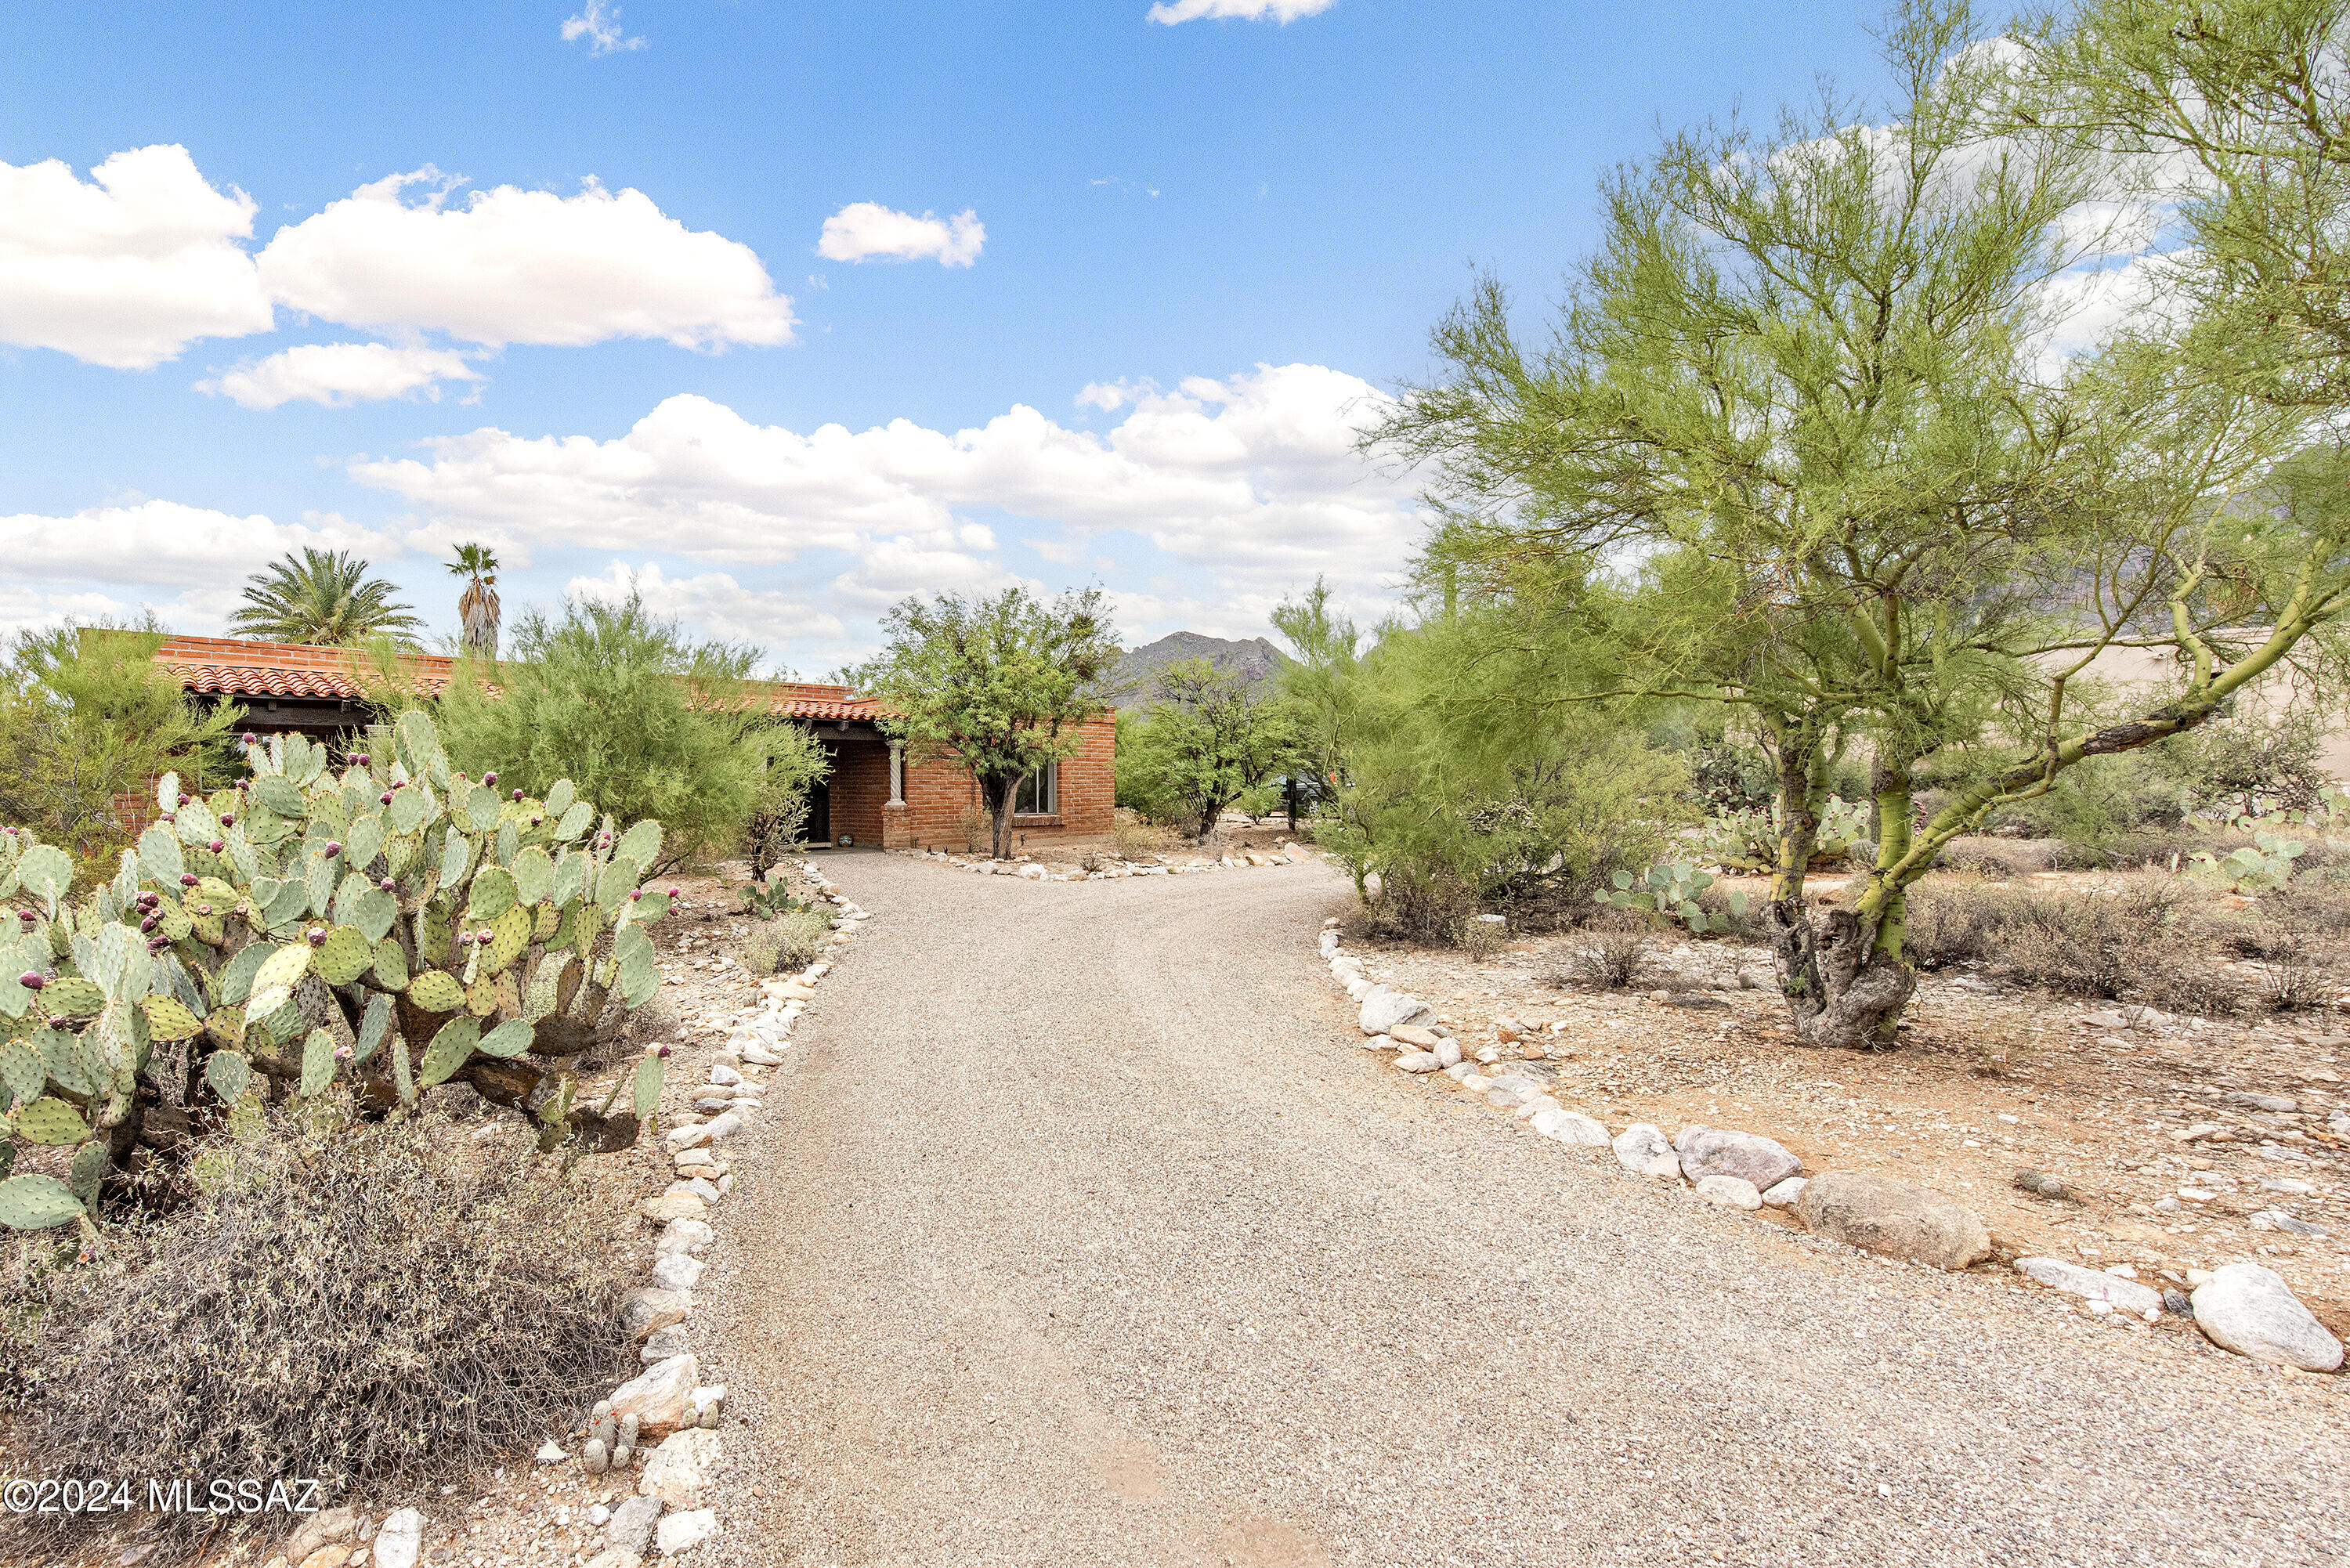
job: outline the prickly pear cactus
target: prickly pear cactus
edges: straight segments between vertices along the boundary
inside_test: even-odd
[[[1693,932],[1701,933],[1727,922],[1707,914],[1695,899],[1717,879],[1688,861],[1654,865],[1639,879],[1622,870],[1613,875],[1613,888],[1594,893],[1595,902],[1625,910],[1657,914],[1683,922]],[[1743,891],[1733,890],[1728,897],[1731,916],[1742,919],[1748,912],[1748,899]]]
[[[367,732],[370,752],[342,754],[296,736],[244,741],[252,778],[200,800],[167,774],[158,786],[161,819],[125,852],[114,877],[72,900],[72,860],[20,827],[0,832],[0,1176],[27,1149],[76,1146],[68,1176],[21,1173],[0,1181],[0,1227],[35,1230],[85,1219],[107,1176],[173,1157],[196,1133],[250,1124],[265,1102],[346,1091],[365,1115],[398,1114],[434,1084],[457,1080],[520,1114],[544,1147],[607,1151],[631,1145],[657,1106],[662,1062],[650,1055],[598,1105],[583,1104],[566,1064],[657,992],[660,981],[645,926],[669,913],[669,896],[639,886],[661,843],[660,824],[641,821],[623,833],[561,780],[540,800],[452,772],[429,719],[416,712]]]

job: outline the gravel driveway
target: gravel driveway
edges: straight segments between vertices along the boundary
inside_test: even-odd
[[[2343,1561],[2349,1506],[2346,1380],[2265,1373],[2241,1360],[2051,1317],[1998,1283],[1810,1251],[1753,1220],[1718,1213],[1376,1068],[1310,944],[1347,889],[1320,865],[1066,886],[956,875],[910,858],[856,854],[826,867],[874,916],[806,1018],[739,1176],[695,1339],[733,1395],[721,1557],[755,1564],[1417,1564],[1767,1563],[2255,1563]]]

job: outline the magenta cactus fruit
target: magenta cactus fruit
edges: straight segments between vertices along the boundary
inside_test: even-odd
[[[494,771],[484,773],[484,781],[485,784],[494,785],[497,780],[497,774]]]
[[[257,743],[257,735],[252,732],[245,732],[242,737],[243,743],[248,746]]]
[[[522,801],[525,797],[525,793],[521,788],[516,788],[512,791],[512,799],[516,802]]]
[[[337,1045],[333,1052],[334,1058],[338,1062],[348,1062],[355,1054],[354,1048],[348,1045]]]
[[[544,819],[542,815],[535,815],[530,818],[530,826],[536,827],[542,824]]]
[[[151,915],[142,919],[140,924],[140,929],[142,933],[152,933],[158,923],[158,917]]]
[[[199,879],[194,874],[183,872],[180,879],[182,886],[192,888],[198,885]]]
[[[673,899],[680,898],[681,890],[679,887],[672,886],[667,889],[667,896]]]
[[[322,946],[327,939],[328,933],[323,928],[312,927],[307,933],[307,940],[314,947]]]
[[[38,971],[27,971],[19,976],[19,984],[27,990],[37,992],[47,985],[47,977]]]
[[[216,838],[210,841],[208,846],[211,853],[217,854],[222,853],[225,847],[224,840]]]
[[[324,853],[327,857],[333,858],[340,854],[343,846],[338,841],[329,841],[325,847]]]
[[[177,804],[181,806],[184,806],[192,803],[192,798],[189,794],[182,793],[178,795]]]
[[[200,916],[208,917],[213,912],[213,906],[208,902],[201,902],[196,907],[197,912]]]
[[[380,880],[378,884],[380,890],[389,893],[395,891],[396,884],[393,878],[388,877]]]
[[[235,819],[233,814],[222,813],[219,819],[223,826],[234,826]]]
[[[469,947],[473,945],[475,940],[474,935],[471,930],[459,932],[458,940],[460,947]]]
[[[380,804],[388,805],[393,799],[392,792],[387,791],[380,794]]]

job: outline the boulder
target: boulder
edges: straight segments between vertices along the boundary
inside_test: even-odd
[[[1420,1074],[1435,1072],[1444,1064],[1437,1054],[1424,1050],[1402,1053],[1396,1058],[1395,1066],[1399,1070],[1407,1073]]]
[[[346,1505],[322,1511],[305,1517],[287,1542],[284,1554],[290,1563],[305,1563],[314,1553],[327,1548],[332,1543],[349,1542],[357,1528],[358,1517],[354,1507]],[[348,1556],[348,1546],[337,1546],[336,1550]]]
[[[1575,1147],[1608,1147],[1613,1140],[1603,1124],[1584,1113],[1563,1109],[1538,1113],[1530,1124],[1539,1135]]]
[[[683,1511],[702,1507],[704,1491],[715,1471],[722,1449],[717,1433],[691,1426],[671,1434],[655,1449],[639,1479],[639,1494],[658,1498],[666,1509]]]
[[[605,1529],[605,1538],[608,1547],[639,1557],[650,1548],[656,1523],[663,1509],[659,1498],[640,1495],[629,1498],[617,1507]]]
[[[2133,1281],[2053,1257],[2019,1258],[2014,1265],[2018,1272],[2047,1287],[2093,1302],[2101,1302],[2137,1315],[2160,1311],[2164,1303],[2160,1292]]]
[[[698,1253],[712,1243],[714,1233],[707,1223],[698,1219],[685,1218],[670,1221],[655,1242],[656,1256],[679,1252]]]
[[[2332,1372],[2345,1361],[2343,1343],[2317,1321],[2280,1276],[2265,1267],[2243,1262],[2223,1267],[2192,1292],[2195,1325],[2216,1345],[2257,1360],[2318,1372]]]
[[[396,1511],[387,1517],[374,1537],[371,1554],[373,1568],[415,1568],[421,1552],[423,1520],[420,1511],[411,1507]]]
[[[681,1251],[657,1257],[650,1276],[654,1288],[675,1291],[690,1291],[698,1283],[705,1266],[701,1261]]]
[[[622,1326],[632,1337],[642,1338],[656,1331],[684,1321],[692,1303],[689,1293],[648,1287],[631,1289],[624,1297],[620,1315]]]
[[[1769,1207],[1784,1209],[1793,1207],[1797,1203],[1804,1189],[1808,1184],[1808,1179],[1798,1176],[1788,1178],[1763,1190],[1761,1195],[1762,1202]]]
[[[713,1509],[704,1508],[666,1515],[660,1521],[656,1532],[656,1543],[663,1555],[675,1556],[718,1535],[720,1531]]]
[[[689,1190],[676,1189],[645,1200],[639,1207],[641,1216],[657,1224],[664,1224],[681,1218],[698,1218],[705,1212],[707,1205],[702,1198]]]
[[[1406,1023],[1398,1025],[1389,1032],[1390,1038],[1421,1049],[1435,1050],[1444,1038],[1429,1029],[1419,1025]]]
[[[638,1417],[639,1438],[647,1439],[663,1438],[685,1423],[691,1394],[698,1380],[698,1360],[692,1354],[685,1354],[662,1361],[616,1390],[610,1399],[614,1418],[624,1421],[631,1414]]]
[[[1684,1129],[1673,1141],[1684,1173],[1693,1179],[1718,1174],[1743,1179],[1761,1192],[1801,1170],[1801,1159],[1773,1139],[1751,1133],[1693,1126]]]
[[[1762,1196],[1753,1183],[1739,1177],[1716,1172],[1700,1176],[1693,1187],[1696,1196],[1709,1202],[1749,1211],[1762,1208]]]
[[[1513,1108],[1545,1093],[1544,1085],[1534,1078],[1512,1075],[1505,1075],[1494,1079],[1487,1093],[1487,1104],[1498,1108]]]
[[[1458,1042],[1449,1037],[1440,1041],[1433,1050],[1439,1060],[1446,1067],[1461,1064],[1461,1051]]]
[[[1662,1179],[1676,1179],[1680,1171],[1679,1158],[1659,1128],[1648,1124],[1633,1124],[1612,1141],[1617,1158],[1627,1168],[1638,1174]]]
[[[1363,996],[1357,1024],[1364,1034],[1393,1033],[1397,1025],[1407,1024],[1428,1015],[1430,1008],[1418,998],[1382,984],[1374,986]]]
[[[1825,1172],[1810,1179],[1797,1200],[1796,1214],[1814,1233],[1887,1256],[1920,1262],[1945,1270],[1962,1269],[1991,1254],[1990,1231],[1981,1216],[1936,1193],[1874,1175],[1852,1172]]]

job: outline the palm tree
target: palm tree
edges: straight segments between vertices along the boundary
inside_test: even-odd
[[[422,622],[391,595],[396,591],[387,580],[369,577],[369,563],[348,553],[305,548],[297,560],[293,551],[252,578],[243,593],[244,606],[229,618],[234,632],[276,640],[324,646],[356,647],[374,636],[388,636],[401,646],[413,647]]]
[[[465,652],[479,657],[494,659],[501,618],[499,600],[494,589],[497,558],[488,547],[473,542],[456,545],[457,559],[449,568],[452,575],[471,579],[460,599],[461,643]]]

